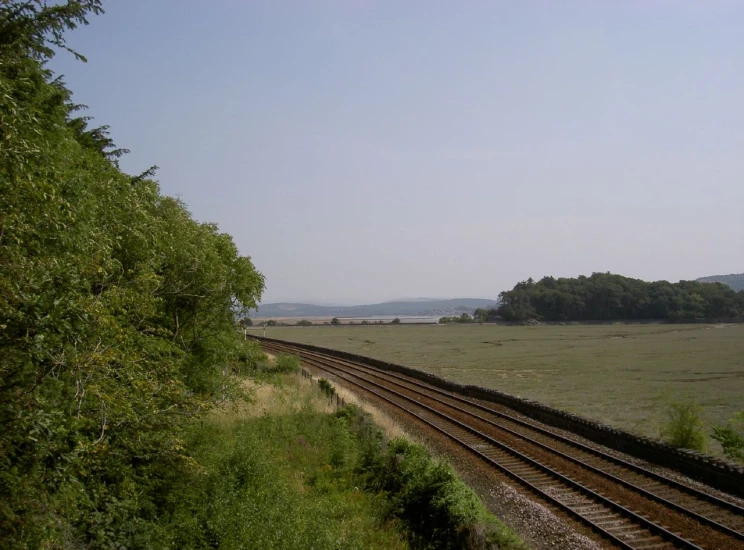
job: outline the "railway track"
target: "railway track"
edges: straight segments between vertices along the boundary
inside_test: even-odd
[[[654,472],[553,432],[538,423],[521,418],[504,407],[485,403],[446,391],[416,379],[353,361],[338,358],[283,343],[260,341],[265,350],[275,353],[292,353],[300,356],[304,364],[337,377],[403,411],[477,456],[489,465],[510,477],[543,499],[589,527],[620,548],[642,550],[674,548],[705,549],[744,549],[744,509],[737,504]]]

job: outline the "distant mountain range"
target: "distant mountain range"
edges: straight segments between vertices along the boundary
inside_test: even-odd
[[[442,316],[458,314],[465,312],[471,313],[478,308],[491,308],[497,305],[496,300],[473,298],[457,298],[459,299],[436,300],[413,299],[409,301],[395,301],[377,304],[348,306],[323,306],[300,303],[277,303],[261,304],[257,311],[253,310],[249,314],[253,317],[267,318],[272,317],[364,317],[387,316]]]
[[[697,281],[702,282],[720,282],[729,285],[733,290],[738,291],[744,290],[744,273],[740,274],[718,275],[698,278]]]

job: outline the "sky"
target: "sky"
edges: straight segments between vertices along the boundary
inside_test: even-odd
[[[103,3],[107,14],[68,34],[68,44],[89,58],[85,64],[62,52],[51,63],[98,124],[109,124],[116,145],[132,150],[120,163],[125,172],[138,174],[155,164],[162,193],[182,198],[197,220],[217,223],[267,278],[263,302],[367,303],[407,297],[495,297],[521,280],[549,275],[567,277],[608,271],[646,280],[677,280],[744,271],[744,2],[646,0],[634,1],[359,1],[118,0]]]

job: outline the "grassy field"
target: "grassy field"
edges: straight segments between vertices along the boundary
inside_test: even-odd
[[[657,437],[670,400],[692,398],[702,405],[707,426],[724,422],[735,412],[744,409],[744,325],[680,325],[650,324],[642,325],[505,327],[492,325],[451,325],[417,326],[269,328],[265,334],[270,337],[308,343],[354,352],[422,369],[459,382],[494,388],[573,412],[639,433]]]

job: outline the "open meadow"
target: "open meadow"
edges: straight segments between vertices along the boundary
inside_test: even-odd
[[[703,416],[708,427],[725,422],[734,413],[744,409],[744,324],[701,325],[641,324],[612,325],[520,326],[472,325],[296,327],[269,327],[265,334],[269,337],[313,344],[361,354],[418,368],[458,382],[488,387],[531,399],[638,433],[656,437],[672,400],[693,399],[703,407]]]

